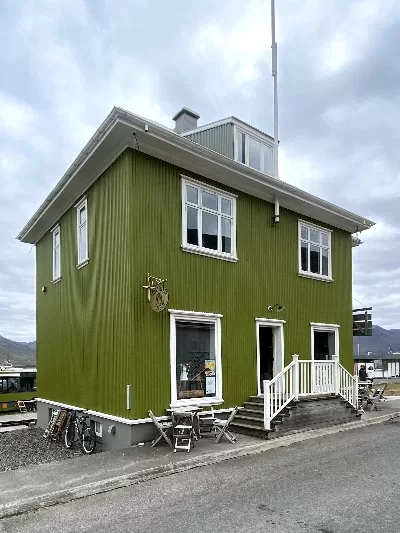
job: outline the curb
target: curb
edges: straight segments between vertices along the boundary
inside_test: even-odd
[[[0,505],[0,519],[6,518],[38,510],[44,508],[125,487],[162,477],[221,462],[230,459],[253,455],[277,448],[289,446],[295,443],[354,429],[358,429],[385,422],[400,416],[400,411],[379,416],[370,419],[347,423],[332,427],[298,432],[259,443],[214,453],[177,462],[146,469],[140,471],[103,480],[68,489],[57,491],[10,504]]]

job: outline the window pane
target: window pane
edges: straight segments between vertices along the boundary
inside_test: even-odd
[[[199,244],[198,235],[198,210],[194,208],[187,206],[187,244],[197,245]]]
[[[308,240],[308,228],[304,226],[301,226],[301,238],[307,240]]]
[[[251,138],[249,138],[249,166],[258,170],[260,170],[260,157],[261,143]]]
[[[60,250],[59,248],[55,248],[54,251],[54,279],[57,279],[60,275]]]
[[[319,247],[314,245],[310,245],[310,272],[319,274],[320,272],[320,249]]]
[[[79,232],[80,238],[79,257],[79,261],[81,261],[87,259],[87,227],[85,223],[84,225],[80,227]]]
[[[207,396],[210,397],[216,396],[216,374],[219,369],[216,369],[215,348],[215,329],[214,324],[201,323],[182,321],[176,323],[176,365],[177,399],[199,398]]]
[[[238,161],[245,164],[246,163],[245,142],[245,136],[242,132],[238,132],[237,137],[237,145]]]
[[[58,232],[54,234],[54,246],[57,247],[59,246],[60,242],[60,233]]]
[[[319,236],[320,232],[316,230],[314,230],[310,228],[310,236],[309,240],[312,242],[319,244]]]
[[[264,173],[270,176],[274,175],[273,174],[273,151],[271,147],[263,145],[264,159]]]
[[[324,246],[328,246],[329,244],[329,235],[326,233],[322,233],[321,231],[321,244]]]
[[[218,216],[207,212],[202,212],[202,246],[206,248],[217,250],[218,248]]]
[[[79,211],[79,223],[82,224],[85,222],[86,222],[86,207],[82,207]]]
[[[194,187],[188,185],[186,189],[187,195],[187,201],[194,204],[198,204],[198,189]]]
[[[231,242],[231,225],[232,223],[230,219],[222,218],[221,219],[222,243],[222,252],[229,253],[233,252],[232,251]]]
[[[308,271],[308,244],[302,242],[301,245],[301,270],[304,271]]]
[[[328,249],[326,249],[322,248],[322,275],[328,276]]]
[[[202,195],[202,206],[216,211],[218,210],[218,199],[217,195],[209,193],[203,190]]]
[[[227,199],[223,198],[221,198],[221,212],[228,215],[231,215],[231,201]]]

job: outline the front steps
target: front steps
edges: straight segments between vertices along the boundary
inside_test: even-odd
[[[233,431],[265,439],[269,439],[290,434],[296,432],[322,428],[354,421],[360,417],[352,407],[340,397],[335,395],[303,397],[298,401],[293,401],[287,406],[271,421],[271,431],[264,430],[264,398],[260,396],[252,396],[236,416],[230,426]]]

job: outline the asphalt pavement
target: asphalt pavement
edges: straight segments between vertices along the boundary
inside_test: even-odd
[[[400,528],[400,512],[398,504],[400,497],[400,417],[388,422],[296,443],[286,447],[272,449],[256,455],[242,457],[168,476],[29,513],[0,520],[0,531],[10,532],[48,533],[62,529],[63,533],[88,532],[131,532],[203,533],[228,532],[320,533],[397,532]]]

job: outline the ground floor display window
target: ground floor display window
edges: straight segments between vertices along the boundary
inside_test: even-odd
[[[170,311],[171,315],[171,381],[172,403],[184,403],[189,402],[196,403],[212,403],[212,400],[221,398],[221,369],[220,316],[207,313],[194,313],[182,311]]]

